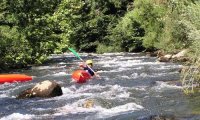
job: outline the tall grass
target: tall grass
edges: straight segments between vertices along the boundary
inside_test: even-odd
[[[187,6],[186,11],[183,18],[185,22],[185,24],[189,30],[187,34],[188,34],[188,39],[191,43],[190,47],[190,53],[189,55],[191,59],[190,63],[188,68],[182,71],[182,75],[181,80],[184,87],[184,91],[186,94],[195,93],[200,93],[200,55],[200,17],[200,2],[196,2],[195,4],[190,4],[192,5]]]

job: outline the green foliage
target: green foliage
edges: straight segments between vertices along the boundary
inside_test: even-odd
[[[178,50],[186,48],[188,48],[192,43],[194,41],[189,38],[190,34],[193,30],[195,25],[192,23],[195,21],[195,23],[199,23],[197,21],[193,20],[198,16],[195,11],[197,10],[195,10],[190,9],[191,5],[195,5],[192,1],[188,0],[181,1],[175,0],[170,0],[166,5],[165,7],[167,8],[165,16],[162,19],[163,23],[164,21],[164,26],[163,31],[161,35],[160,40],[156,45],[157,48],[166,50],[167,51],[171,51]],[[194,9],[197,9],[199,7],[194,7]],[[167,45],[169,47],[164,47]]]
[[[6,69],[10,67],[18,67],[22,65],[26,65],[27,63],[27,59],[30,59],[29,55],[30,53],[29,45],[27,41],[25,41],[21,35],[18,32],[16,28],[16,27],[11,28],[7,26],[0,26],[0,45],[1,43],[0,50],[0,60],[1,68]]]
[[[2,0],[0,3],[1,6],[0,11],[0,45],[0,64],[2,64],[1,68],[6,66],[8,67],[35,63],[40,64],[52,53],[61,53],[67,51],[68,46],[72,46],[79,51],[104,53],[105,52],[131,52],[140,51],[144,49],[163,49],[166,51],[172,51],[177,49],[190,48],[195,60],[199,54],[199,46],[200,9],[198,0],[127,0],[118,1],[114,0],[44,0]]]
[[[130,0],[121,1],[105,0],[104,1],[98,0],[91,1],[87,0],[89,1],[77,1],[63,2],[62,5],[63,8],[68,9],[69,13],[67,12],[63,13],[69,18],[66,22],[64,22],[65,26],[68,26],[70,32],[69,35],[69,40],[70,44],[76,47],[76,49],[83,51],[91,52],[92,51],[96,51],[97,46],[98,48],[98,43],[105,44],[105,45],[110,43],[109,34],[111,34],[112,29],[116,26],[117,22],[117,18],[124,15],[127,9],[127,7],[130,2]]]
[[[123,51],[129,52],[139,50],[137,49],[142,49],[142,38],[144,35],[144,29],[142,29],[140,24],[135,20],[134,15],[134,11],[130,11],[125,15],[113,30],[111,35],[110,38],[115,46],[119,46],[122,52]]]
[[[61,40],[60,29],[59,31],[58,24],[52,18],[54,11],[61,0],[52,1],[50,0],[43,1],[43,0],[30,1],[24,0],[4,0],[0,3],[2,7],[0,10],[0,27],[2,28],[1,33],[0,39],[2,39],[1,52],[2,50],[1,56],[0,54],[2,66],[0,67],[6,68],[18,66],[23,66],[32,63],[40,63],[45,60],[48,55],[54,52],[54,51],[58,46]]]
[[[196,3],[192,3],[186,6],[185,5],[184,13],[181,17],[182,19],[180,22],[184,23],[186,32],[185,34],[187,35],[187,39],[184,39],[184,43],[188,46],[185,46],[190,49],[190,60],[191,58],[190,66],[188,69],[188,70],[182,72],[182,76],[181,80],[184,86],[184,92],[190,94],[188,93],[192,93],[199,92],[199,86],[198,86],[200,83],[200,58],[199,60],[200,53],[199,48],[200,50],[200,36],[199,38],[200,30],[200,20],[199,22],[200,14],[200,2],[194,2]]]
[[[50,16],[53,14],[54,10],[59,2],[59,0],[57,1],[46,0],[46,1],[41,0],[31,1],[27,2],[26,0],[21,0],[19,1],[9,1],[8,4],[9,8],[8,8],[17,19],[16,25],[17,23],[18,27],[18,28],[23,34],[28,41],[32,50],[31,57],[32,57],[32,61],[33,63],[42,56],[47,56],[51,53],[55,50],[53,49],[57,47],[55,43],[60,41],[60,37],[56,35],[56,24],[53,24],[53,22]]]
[[[111,45],[100,44],[102,43],[98,44],[97,51],[96,49],[97,53],[103,54],[102,53],[110,52],[109,53],[117,52],[121,51],[121,48],[119,46]]]
[[[60,51],[65,52],[67,47],[70,42],[73,44],[73,43],[77,43],[78,45],[76,46],[79,46],[78,39],[72,39],[73,35],[76,30],[78,26],[81,22],[81,15],[80,17],[79,13],[80,15],[82,8],[83,10],[84,2],[76,0],[72,1],[66,0],[62,0],[58,7],[55,11],[52,17],[52,19],[55,23],[59,23],[57,25],[57,29],[60,33],[61,40],[58,44],[59,48],[56,49],[57,54]]]
[[[162,19],[162,18],[165,14],[166,9],[165,8],[161,3],[161,5],[157,5],[152,2],[152,0],[135,0],[134,3],[135,8],[134,9],[134,17],[138,23],[139,22],[142,26],[142,27],[145,31],[145,34],[143,40],[143,45],[147,48],[154,48],[156,43],[159,42],[160,34],[164,25]]]

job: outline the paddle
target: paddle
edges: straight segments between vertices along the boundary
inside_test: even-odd
[[[83,62],[85,63],[85,62],[74,49],[70,48],[68,48],[73,54]],[[91,71],[95,73],[95,71],[90,67],[86,64],[86,65]]]
[[[83,60],[75,50],[71,48],[68,48],[72,53],[82,61],[85,62]]]

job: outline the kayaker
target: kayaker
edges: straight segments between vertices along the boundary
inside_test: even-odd
[[[94,75],[98,77],[100,76],[95,73],[97,72],[94,72],[93,68],[92,70],[93,65],[93,61],[91,60],[87,60],[85,65],[84,63],[79,65],[79,66],[89,73],[91,76],[95,76]]]

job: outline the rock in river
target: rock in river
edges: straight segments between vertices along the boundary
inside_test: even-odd
[[[62,95],[63,93],[60,85],[54,81],[46,80],[37,84],[33,87],[25,90],[20,93],[17,97],[18,99],[29,98],[39,97],[46,98],[58,96]]]

